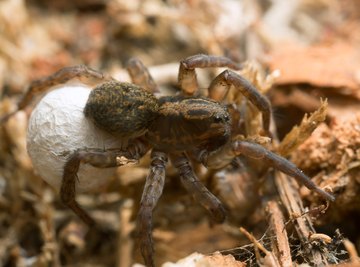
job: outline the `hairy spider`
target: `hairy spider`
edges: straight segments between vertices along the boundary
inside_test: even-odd
[[[220,202],[197,178],[190,164],[189,156],[210,168],[218,169],[228,164],[240,154],[265,161],[275,168],[297,179],[310,189],[315,191],[327,200],[334,201],[334,196],[317,187],[308,177],[291,162],[254,142],[233,138],[232,127],[233,120],[226,105],[220,104],[228,90],[233,87],[246,97],[262,114],[262,121],[265,134],[270,135],[271,106],[267,98],[257,91],[255,87],[243,77],[230,69],[238,70],[242,66],[227,58],[207,55],[195,55],[180,62],[178,81],[181,91],[179,95],[156,98],[153,93],[158,90],[148,71],[139,60],[133,59],[129,61],[128,68],[133,83],[120,82],[84,66],[78,66],[65,68],[46,78],[33,82],[24,98],[19,104],[18,109],[24,108],[36,93],[42,92],[54,85],[67,82],[73,78],[92,79],[97,85],[91,92],[84,110],[84,115],[98,127],[116,136],[123,141],[124,145],[117,149],[96,149],[90,148],[78,149],[70,155],[64,167],[60,193],[61,200],[81,218],[87,225],[94,225],[94,221],[89,214],[78,205],[75,198],[76,179],[80,164],[88,164],[100,168],[120,166],[127,162],[122,159],[140,159],[151,148],[151,162],[150,171],[146,179],[138,215],[138,229],[141,252],[147,266],[154,266],[152,234],[152,212],[163,190],[165,175],[165,167],[169,158],[178,171],[182,183],[186,189],[200,204],[206,208],[215,222],[220,223],[225,220],[225,210]],[[197,96],[198,90],[195,68],[225,67],[229,68],[217,76],[209,86],[207,98]]]

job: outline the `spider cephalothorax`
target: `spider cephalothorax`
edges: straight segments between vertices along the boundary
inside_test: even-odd
[[[88,164],[101,168],[120,166],[132,160],[140,159],[147,151],[151,150],[151,164],[143,192],[138,218],[138,229],[141,251],[147,266],[154,266],[152,236],[152,212],[163,190],[165,175],[165,167],[169,157],[172,163],[178,170],[181,181],[188,192],[203,206],[208,210],[213,220],[217,222],[223,222],[225,218],[225,210],[220,202],[197,178],[188,159],[189,156],[210,168],[221,168],[229,163],[240,154],[256,159],[260,159],[283,172],[299,180],[309,188],[328,200],[334,200],[333,196],[319,188],[291,162],[256,143],[247,140],[231,139],[237,134],[233,132],[235,123],[228,110],[221,102],[229,89],[233,87],[248,99],[261,112],[264,132],[270,136],[271,107],[266,97],[259,93],[253,85],[237,73],[227,69],[217,76],[209,86],[208,98],[196,96],[198,88],[196,79],[195,68],[219,67],[238,69],[242,66],[226,58],[206,55],[195,55],[180,62],[179,78],[180,95],[156,98],[153,93],[158,90],[149,73],[139,60],[130,60],[129,73],[138,85],[116,81],[84,66],[77,66],[63,69],[49,77],[33,83],[23,101],[19,104],[19,108],[23,108],[35,93],[46,90],[50,86],[67,81],[75,77],[93,77],[100,84],[91,92],[84,110],[84,115],[100,128],[125,140],[126,146],[116,149],[102,149],[80,148],[72,152],[64,167],[60,191],[62,201],[70,208],[85,222],[90,225],[95,224],[90,215],[77,204],[75,197],[76,179],[80,164]]]
[[[225,108],[216,102],[208,99],[200,98],[167,97],[160,99],[160,106],[157,117],[150,125],[146,134],[146,138],[152,145],[155,148],[162,151],[169,151],[173,150],[180,151],[188,151],[194,149],[204,149],[210,152],[218,148],[226,143],[230,136],[230,116]]]

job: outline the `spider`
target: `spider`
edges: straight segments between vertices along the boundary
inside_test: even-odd
[[[133,83],[120,82],[99,72],[82,65],[64,68],[50,76],[32,83],[18,106],[18,110],[26,107],[35,94],[46,91],[49,87],[66,82],[74,78],[94,80],[97,85],[91,92],[84,110],[84,115],[98,127],[120,138],[124,145],[117,149],[78,149],[71,154],[64,166],[60,194],[62,202],[72,210],[87,224],[92,227],[95,223],[91,216],[79,206],[75,198],[76,179],[80,164],[89,164],[95,167],[102,168],[121,166],[128,162],[123,158],[138,160],[151,150],[151,159],[150,170],[145,183],[137,218],[140,249],[146,265],[154,266],[152,233],[152,213],[163,191],[166,165],[169,157],[179,174],[183,186],[210,214],[211,218],[217,223],[222,223],[225,219],[225,209],[219,200],[199,181],[192,168],[190,158],[210,168],[218,169],[230,163],[233,159],[242,154],[251,158],[260,159],[277,169],[297,179],[310,189],[315,191],[327,200],[334,201],[334,196],[318,187],[300,170],[291,162],[252,141],[235,139],[232,130],[233,119],[226,105],[221,103],[228,90],[233,87],[246,97],[261,113],[264,133],[270,137],[271,106],[267,98],[259,92],[251,83],[231,69],[238,70],[243,66],[225,57],[199,54],[180,61],[178,80],[181,91],[178,95],[156,98],[154,94],[158,89],[145,66],[138,59],[131,59],[128,64],[128,70]],[[199,97],[195,68],[223,67],[227,68],[212,81],[208,89],[208,97]]]

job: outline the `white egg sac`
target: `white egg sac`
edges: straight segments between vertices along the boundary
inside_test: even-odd
[[[27,146],[28,152],[32,160],[35,171],[48,183],[58,191],[60,189],[64,165],[67,159],[75,150],[83,148],[95,148],[99,149],[116,148],[121,148],[121,140],[95,127],[92,122],[85,117],[83,111],[90,93],[90,88],[82,85],[66,85],[50,92],[42,98],[33,111],[29,120],[27,136]],[[77,191],[86,191],[95,188],[108,181],[114,174],[115,168],[102,169],[93,167],[88,164],[81,164],[78,174]]]

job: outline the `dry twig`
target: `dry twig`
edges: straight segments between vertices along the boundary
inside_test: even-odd
[[[291,253],[289,245],[287,233],[285,230],[284,218],[279,206],[275,201],[270,201],[267,205],[267,211],[270,217],[270,225],[274,233],[275,237],[272,241],[273,252],[277,258],[277,259],[282,267],[288,267],[292,266],[292,260]]]

